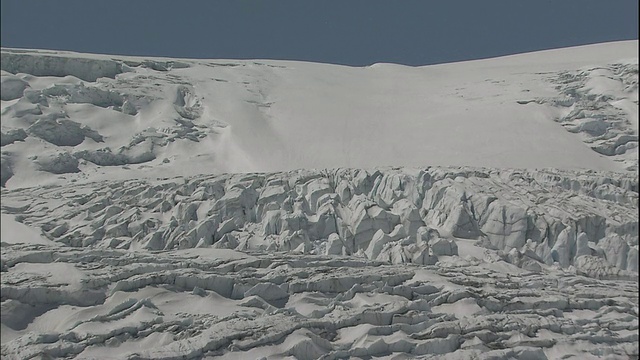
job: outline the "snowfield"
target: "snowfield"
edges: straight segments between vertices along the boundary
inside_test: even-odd
[[[301,62],[139,58],[37,50],[1,49],[1,147],[1,301],[2,359],[82,358],[87,359],[429,359],[625,359],[638,357],[638,41],[626,41],[516,55],[492,59],[420,67],[380,64],[360,68]]]

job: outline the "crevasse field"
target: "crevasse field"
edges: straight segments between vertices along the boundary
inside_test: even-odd
[[[210,60],[144,58],[2,48],[1,54],[1,354],[3,359],[623,359],[638,358],[638,40],[545,51],[483,60],[418,67],[384,64],[360,67],[288,61]]]

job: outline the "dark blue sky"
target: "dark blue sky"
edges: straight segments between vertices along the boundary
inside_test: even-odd
[[[394,1],[361,0],[355,1],[249,0],[219,1],[111,0],[105,1],[70,0],[1,0],[1,45],[5,47],[56,49],[96,53],[194,58],[287,59],[354,65],[367,65],[378,62],[390,62],[411,65],[420,65],[483,58],[538,50],[618,40],[638,39],[638,0],[486,0]]]

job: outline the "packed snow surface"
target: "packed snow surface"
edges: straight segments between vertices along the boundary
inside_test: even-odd
[[[2,100],[1,358],[182,359],[408,359],[625,359],[638,357],[638,41],[627,41],[532,53],[485,60],[420,67],[380,64],[359,68],[299,62],[139,58],[2,48]]]

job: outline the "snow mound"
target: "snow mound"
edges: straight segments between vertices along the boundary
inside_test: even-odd
[[[78,168],[79,163],[77,159],[70,154],[66,152],[58,152],[58,153],[42,155],[35,160],[38,165],[40,170],[55,174],[73,173],[81,171]]]
[[[16,76],[12,76],[11,74],[3,74],[0,81],[0,88],[1,100],[5,101],[17,99],[22,97],[25,89],[29,86],[27,82],[23,80]]]

